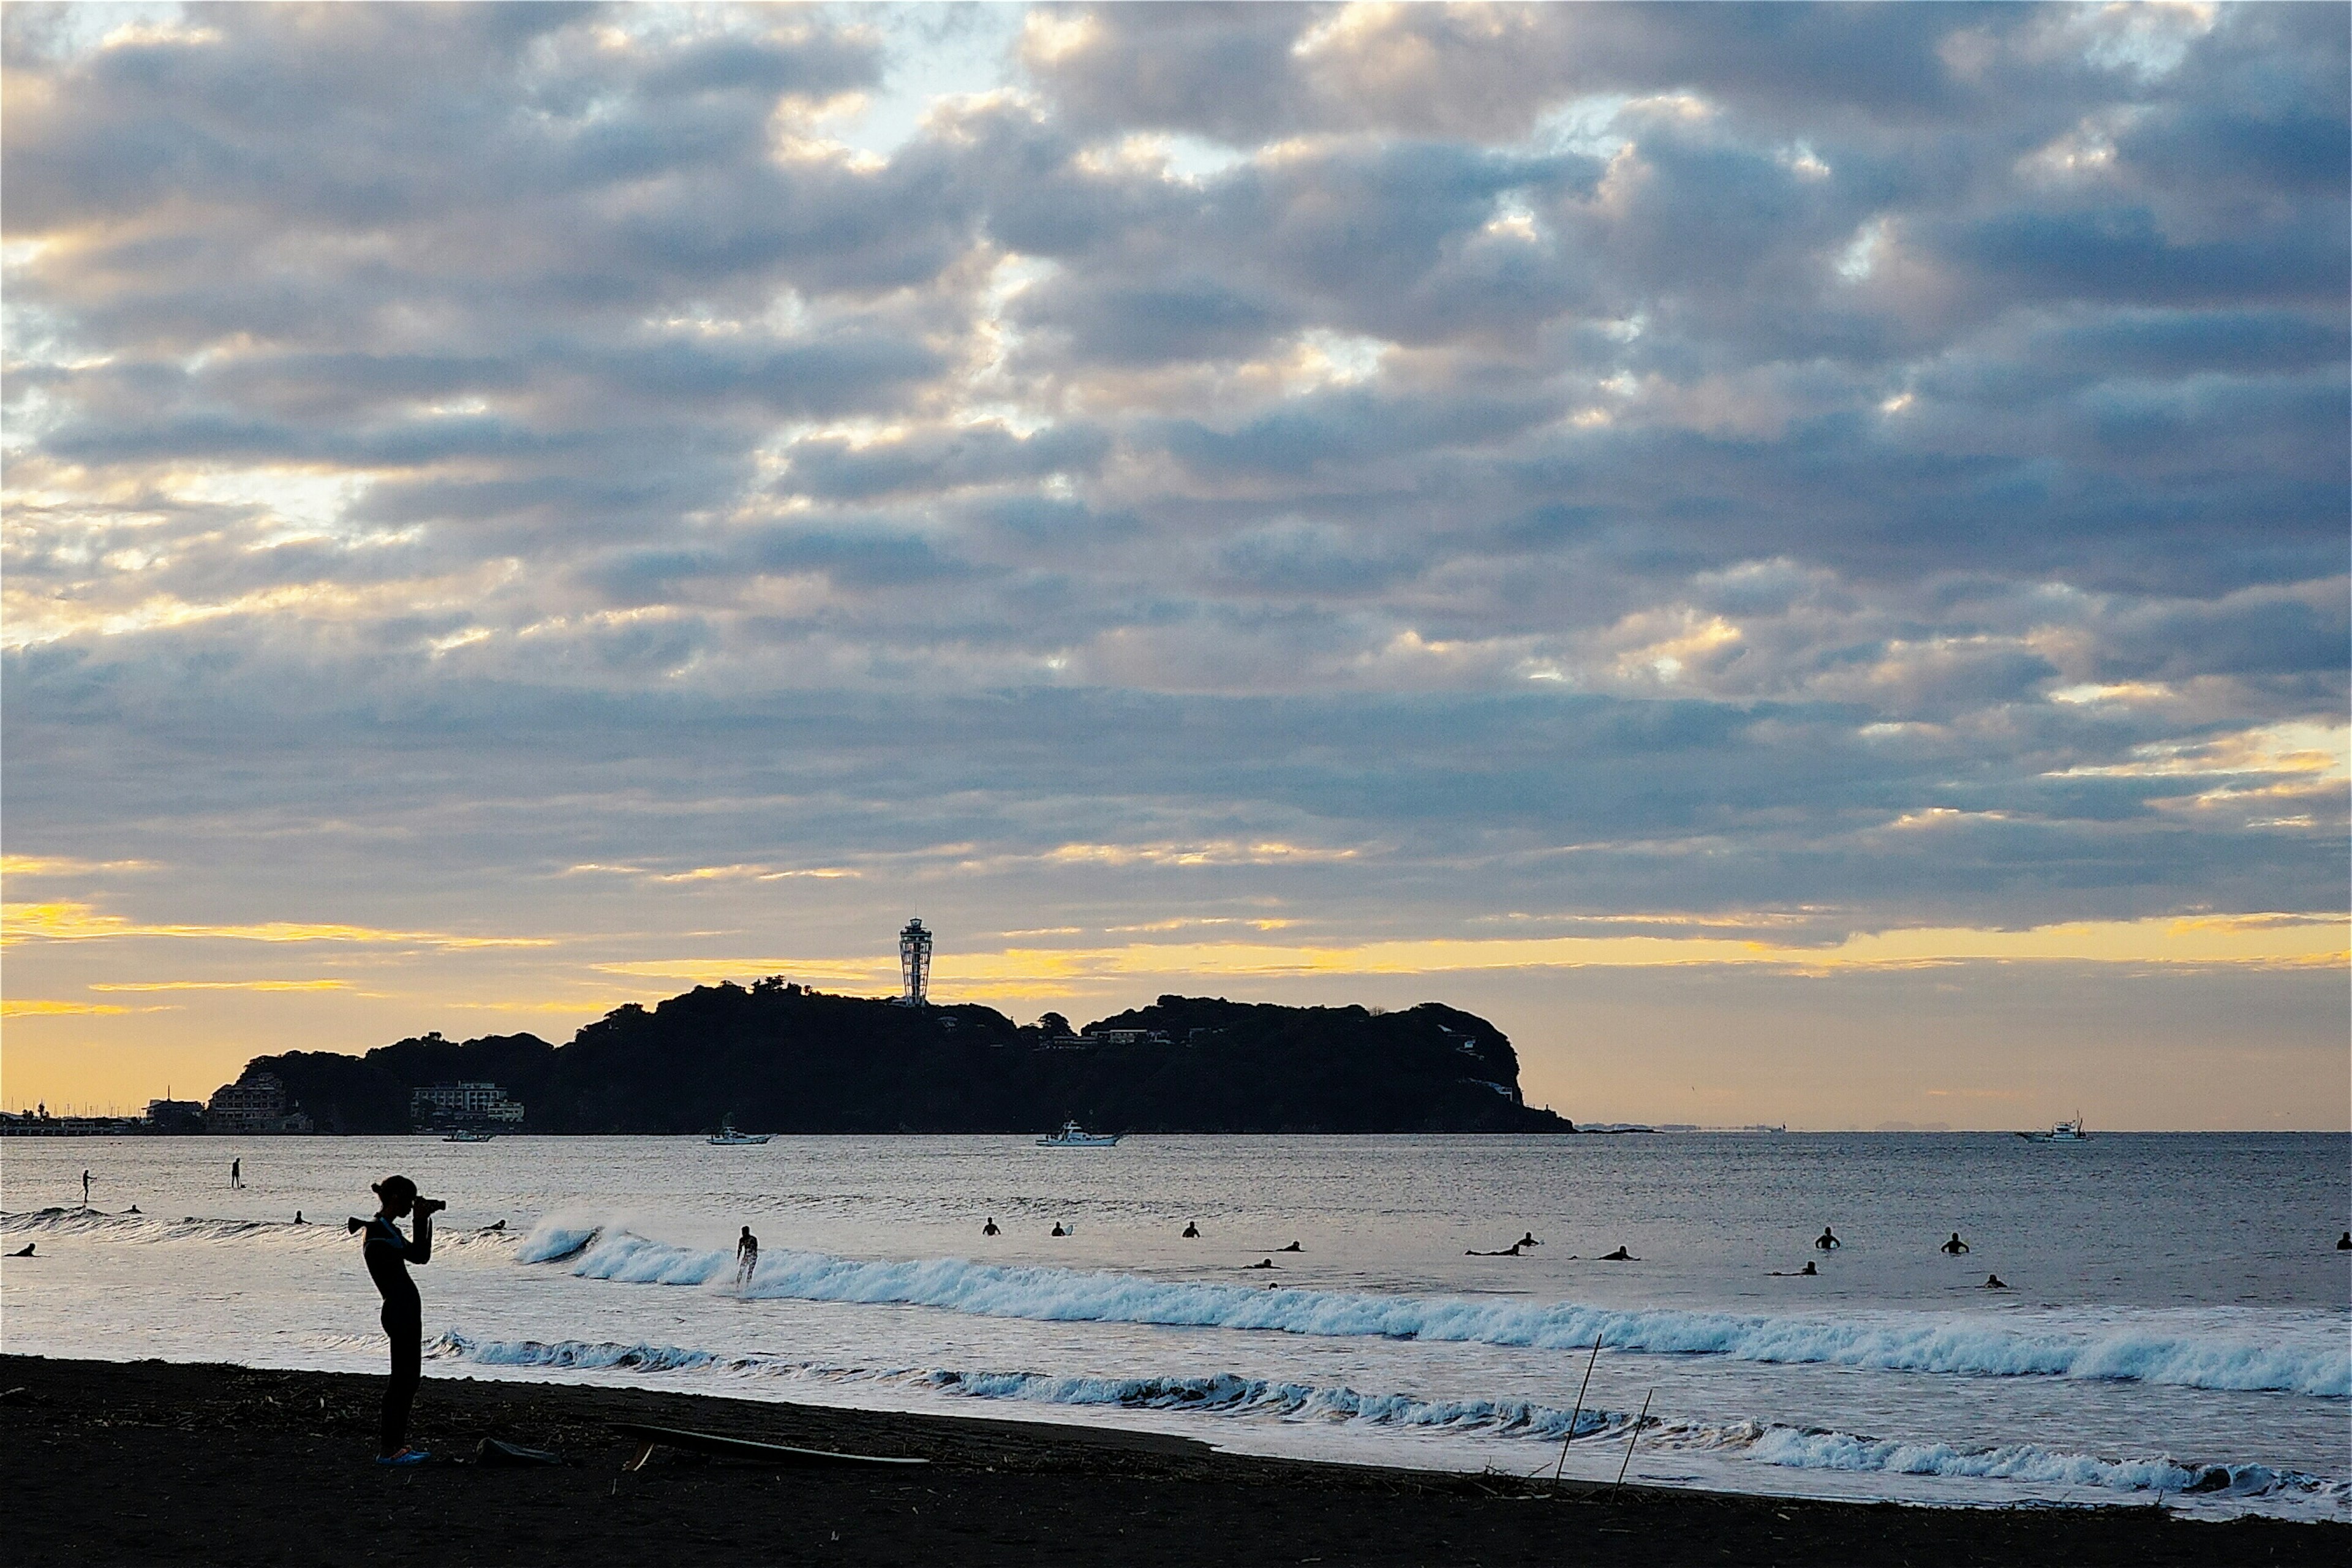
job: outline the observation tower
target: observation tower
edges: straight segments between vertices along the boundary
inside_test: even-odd
[[[909,920],[899,934],[903,993],[898,1000],[901,1005],[921,1006],[926,1005],[932,950],[933,935],[918,917]]]

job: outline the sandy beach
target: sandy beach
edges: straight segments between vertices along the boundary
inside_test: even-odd
[[[2244,1520],[2220,1525],[2179,1521],[2156,1508],[1920,1509],[1636,1489],[1548,1488],[1517,1480],[1237,1458],[1181,1439],[1034,1424],[861,1412],[633,1390],[429,1378],[419,1401],[415,1436],[452,1463],[394,1473],[370,1462],[379,1380],[356,1375],[0,1356],[0,1466],[10,1559],[20,1563],[650,1563],[671,1554],[714,1552],[756,1562],[1024,1563],[1063,1556],[1129,1563],[1533,1563],[1633,1553],[1650,1563],[2335,1563],[2352,1549],[2352,1527]],[[772,1469],[661,1450],[642,1471],[622,1470],[634,1446],[610,1425],[633,1420],[799,1446],[929,1458],[921,1470]],[[500,1469],[470,1462],[486,1436],[560,1451],[562,1468]]]

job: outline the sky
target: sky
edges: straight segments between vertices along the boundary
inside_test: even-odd
[[[766,974],[881,995],[909,914],[937,931],[936,996],[1087,1020],[1170,992],[1297,1003],[1455,1004],[1510,1032],[1529,1098],[1579,1120],[1840,1127],[2344,1128],[2352,1115],[2347,977],[2347,11],[2339,5],[9,6],[0,16],[5,555],[0,779],[7,907],[0,1100],[101,1108],[208,1093],[255,1054],[529,1030],[557,1042],[618,1005]]]

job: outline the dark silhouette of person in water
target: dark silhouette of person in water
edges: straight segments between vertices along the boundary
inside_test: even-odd
[[[1276,1266],[1270,1258],[1263,1259],[1257,1264],[1244,1266],[1249,1270],[1258,1270],[1274,1269]]]
[[[1947,1242],[1939,1248],[1944,1254],[1951,1256],[1965,1255],[1970,1251],[1969,1245],[1962,1241],[1958,1232],[1954,1232]]]
[[[1520,1257],[1520,1244],[1516,1242],[1506,1248],[1491,1251],[1484,1251],[1477,1249],[1465,1249],[1465,1256],[1481,1257]]]
[[[298,1209],[291,1223],[295,1226],[305,1226],[307,1222],[301,1210]]]
[[[1542,1245],[1539,1241],[1532,1236],[1531,1230],[1525,1233],[1517,1245],[1523,1247],[1531,1247]]]
[[[91,1172],[86,1168],[81,1174],[82,1196],[82,1207],[89,1208],[92,1180]]]
[[[37,1244],[28,1242],[25,1247],[8,1255],[12,1258],[30,1258],[34,1256]]]
[[[1823,1233],[1812,1242],[1815,1248],[1824,1251],[1833,1250],[1842,1247],[1843,1243],[1835,1237],[1830,1226],[1825,1226]]]
[[[230,1184],[232,1188],[242,1188],[244,1184],[241,1178],[241,1158],[232,1160],[231,1179]]]
[[[1814,1262],[1809,1260],[1802,1268],[1793,1271],[1769,1271],[1768,1277],[1782,1278],[1787,1277],[1811,1277],[1818,1276],[1818,1270]]]
[[[128,1208],[125,1213],[131,1215],[140,1215],[142,1211],[134,1204]]]
[[[749,1281],[756,1268],[760,1243],[747,1225],[740,1229],[737,1251],[739,1268],[736,1281],[739,1287]]]
[[[352,1233],[364,1233],[363,1261],[383,1299],[380,1321],[389,1341],[391,1367],[381,1426],[378,1464],[399,1466],[419,1465],[430,1456],[425,1451],[408,1447],[404,1434],[421,1374],[421,1300],[406,1269],[430,1262],[433,1215],[447,1206],[443,1201],[421,1197],[412,1179],[396,1173],[372,1186],[381,1201],[378,1213],[368,1220],[350,1219],[346,1227]],[[404,1236],[396,1222],[414,1213],[413,1236]]]
[[[2352,1231],[2346,1231],[2336,1245],[2337,1250],[2352,1251]]]
[[[1989,1274],[1982,1289],[2003,1290],[2011,1289],[2007,1284],[2000,1279],[1997,1274]]]
[[[1295,1240],[1280,1250],[1289,1253],[1303,1253],[1303,1247],[1298,1241]]]
[[[995,1237],[1001,1234],[1000,1228],[991,1215],[986,1221],[982,1229],[982,1236],[987,1237]]]
[[[1198,1228],[1196,1222],[1189,1222],[1181,1235],[1182,1238],[1191,1239],[1197,1239],[1201,1237],[1201,1233]]]
[[[1050,1234],[1055,1237],[1066,1237],[1071,1234],[1058,1220],[1054,1226]]]
[[[1622,1246],[1611,1253],[1602,1255],[1599,1260],[1607,1261],[1625,1261],[1637,1260],[1625,1247]]]

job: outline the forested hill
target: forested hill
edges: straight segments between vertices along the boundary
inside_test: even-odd
[[[1074,1032],[1055,1014],[1026,1027],[982,1005],[901,1006],[891,1002],[831,995],[773,980],[698,988],[648,1009],[631,1004],[584,1027],[562,1047],[527,1034],[455,1042],[429,1034],[353,1057],[305,1051],[254,1058],[244,1073],[274,1072],[322,1131],[408,1131],[411,1089],[461,1080],[493,1081],[528,1108],[527,1131],[683,1133],[713,1130],[729,1117],[742,1130],[784,1132],[971,1132],[1045,1131],[1071,1119],[1100,1131],[1234,1132],[1574,1131],[1567,1119],[1520,1104],[1516,1054],[1504,1033],[1479,1016],[1433,1003],[1388,1014],[1360,1007],[1294,1007],[1170,995]]]

